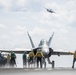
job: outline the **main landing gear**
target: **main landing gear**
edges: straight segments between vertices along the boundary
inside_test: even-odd
[[[53,69],[55,65],[55,61],[52,61],[52,67]]]
[[[52,65],[52,68],[56,67],[55,66],[55,61],[53,59],[52,63],[48,57],[48,63]]]

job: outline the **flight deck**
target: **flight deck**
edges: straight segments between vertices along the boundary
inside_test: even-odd
[[[48,74],[53,75],[76,75],[76,68],[74,69],[67,67],[68,68],[59,67],[57,68],[53,68],[55,69],[49,68],[44,68],[46,69],[42,68],[43,69],[37,68],[0,68],[0,75],[26,75],[24,74],[31,75],[36,75],[34,74],[39,75],[46,75],[46,74],[50,75]]]

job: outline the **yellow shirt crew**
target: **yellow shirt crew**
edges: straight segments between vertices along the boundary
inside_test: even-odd
[[[36,57],[44,57],[43,53],[41,52],[37,52],[36,55]]]
[[[29,57],[34,57],[34,53],[32,52],[30,52],[28,56]]]
[[[72,57],[76,58],[76,53],[69,52],[73,55],[75,56]]]
[[[7,55],[6,59],[7,57],[7,60],[10,60],[10,55]]]

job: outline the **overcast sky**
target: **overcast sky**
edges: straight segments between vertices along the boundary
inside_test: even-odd
[[[49,37],[53,34],[51,33],[55,32],[50,48],[51,47],[54,49],[63,49],[65,51],[72,51],[76,50],[76,0],[0,0],[0,49],[28,49],[32,48],[28,37],[27,32],[28,31],[31,36],[36,47],[39,43],[40,40],[43,39],[49,40]],[[51,9],[56,12],[52,14],[46,11],[46,7],[47,8]]]

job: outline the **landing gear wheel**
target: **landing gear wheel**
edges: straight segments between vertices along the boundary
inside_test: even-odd
[[[44,64],[44,68],[46,68],[46,61]]]
[[[52,68],[54,68],[55,64],[54,60],[53,62],[52,60]]]
[[[71,67],[74,69],[74,66]]]

